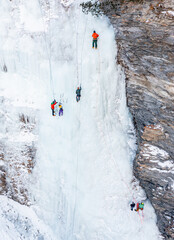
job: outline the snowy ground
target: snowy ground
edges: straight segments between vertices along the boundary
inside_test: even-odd
[[[5,63],[9,71],[0,75],[1,87],[1,95],[10,100],[12,105],[18,104],[28,109],[32,108],[36,110],[39,120],[38,125],[37,162],[34,172],[30,190],[33,197],[33,204],[29,211],[35,211],[36,216],[31,215],[31,219],[39,219],[44,224],[48,226],[44,239],[97,240],[117,239],[122,240],[154,240],[159,239],[154,210],[147,200],[145,203],[144,218],[136,213],[130,211],[129,205],[133,198],[139,201],[144,195],[141,191],[133,191],[131,186],[132,174],[132,163],[135,152],[135,140],[130,116],[126,104],[124,75],[119,66],[116,66],[116,47],[113,30],[106,18],[102,17],[97,19],[83,14],[76,4],[71,4],[64,0],[64,7],[57,1],[48,1],[50,5],[41,0],[37,1],[31,0],[24,3],[17,1],[8,3],[4,0],[0,12],[4,17],[4,21],[1,25],[1,31],[3,43],[1,47],[2,56],[1,63],[2,69]],[[54,97],[63,103],[64,111],[64,116],[60,118],[51,116],[50,104]],[[91,36],[94,28],[100,36],[98,50],[91,49]],[[78,104],[75,100],[75,90],[80,83],[82,87],[82,98]],[[31,235],[25,239],[40,239]],[[9,230],[18,232],[12,225]],[[20,211],[25,211],[22,206]],[[7,14],[11,13],[11,19]],[[44,28],[46,34],[42,33]]]
[[[48,240],[54,238],[52,235],[51,231],[48,226],[46,226],[42,220],[38,219],[34,211],[33,211],[29,208],[13,201],[4,196],[0,196],[0,201],[1,205],[0,212],[0,223],[1,227],[0,232],[0,239],[4,240],[35,239],[41,240],[42,239]]]

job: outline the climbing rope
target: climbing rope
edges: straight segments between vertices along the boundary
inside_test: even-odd
[[[75,183],[74,204],[73,214],[72,221],[72,237],[74,234],[74,227],[76,215],[76,211],[77,197],[77,193],[78,179],[78,175],[79,159],[79,144],[80,146],[79,138],[77,138],[77,145],[76,143],[77,148],[76,163],[76,171],[75,169],[76,174]],[[76,73],[77,81],[78,85],[80,83],[79,80],[79,74],[78,57],[78,40],[79,36],[78,32],[79,24],[80,13],[79,15],[80,9],[79,7],[78,12],[78,16],[77,20],[78,22],[76,26]],[[80,115],[79,113],[79,117],[80,119]]]
[[[81,84],[83,80],[83,68],[82,59],[83,57],[84,43],[86,35],[87,26],[88,22],[88,20],[89,14],[86,19],[85,26],[85,28],[83,38],[82,44],[81,57]]]
[[[78,40],[79,36],[78,32],[79,26],[79,15],[78,13],[78,17],[77,22],[78,20],[76,31],[76,71],[77,81],[79,85],[79,71],[78,56]],[[79,10],[80,12],[80,7]]]
[[[52,70],[51,57],[51,37],[50,33],[51,35],[50,30],[50,16],[51,6],[49,6],[49,46],[48,48],[46,33],[46,29],[45,25],[44,18],[41,5],[41,0],[38,0],[39,5],[42,19],[44,30],[44,38],[43,36],[45,43],[47,55],[49,62],[49,71],[50,87],[51,85],[53,99],[55,98],[54,85],[52,74]]]
[[[81,64],[81,79],[79,79],[79,70],[78,65],[79,67],[78,60],[78,40],[79,36],[78,31],[78,27],[77,27],[76,42],[76,73],[78,85],[81,85],[83,80],[82,75],[82,61],[83,55],[84,43],[86,32],[88,19],[87,17],[85,24],[85,28],[83,38],[82,44],[80,64]],[[81,133],[79,130],[79,135],[77,139],[77,149],[76,166],[76,172],[75,189],[75,200],[73,214],[73,219],[72,236],[74,233],[74,226],[76,214],[77,195],[78,178],[79,162],[79,155],[80,145]],[[80,106],[78,105],[78,111],[79,121],[81,118],[81,103]],[[78,19],[78,25],[76,25],[79,26],[79,17]],[[78,16],[80,16],[79,13]],[[79,10],[80,12],[80,7]]]
[[[119,173],[121,181],[122,181],[131,194],[132,196],[132,198],[135,202],[136,205],[138,202],[134,197],[130,188],[126,181],[125,181],[119,168],[117,163],[116,162],[114,157],[113,156],[112,152],[114,152],[114,150],[113,150],[110,137],[108,133],[108,129],[106,129],[105,132],[109,140],[109,144],[112,151],[109,151],[110,158],[111,158],[118,173]],[[100,52],[98,48],[98,57],[99,61],[98,70],[98,85],[100,81]],[[105,140],[105,145],[107,145],[104,132],[103,133],[103,128],[100,129],[100,130],[103,136],[104,142]],[[141,223],[143,223],[142,219],[140,215],[139,210],[138,213]],[[103,123],[104,128],[106,128],[104,124]],[[97,115],[99,115],[98,113]]]

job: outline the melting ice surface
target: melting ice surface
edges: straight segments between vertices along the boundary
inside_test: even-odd
[[[132,196],[139,200],[138,193],[134,194],[130,184],[132,177],[132,163],[135,152],[135,140],[130,116],[126,104],[124,75],[120,67],[116,65],[116,44],[114,38],[114,30],[105,17],[94,18],[90,15],[84,15],[76,4],[69,5],[67,0],[64,6],[59,1],[37,1],[31,0],[26,2],[16,1],[8,2],[4,0],[0,10],[4,20],[1,26],[2,43],[1,48],[1,65],[6,64],[9,72],[0,74],[1,88],[1,95],[8,99],[15,106],[37,109],[39,119],[38,126],[38,146],[36,164],[32,178],[35,184],[31,184],[31,190],[33,197],[32,211],[36,213],[38,218],[53,232],[45,234],[43,239],[67,240],[133,240],[155,240],[159,238],[154,211],[148,201],[145,202],[144,219],[135,212],[131,212],[129,206]],[[60,118],[51,116],[50,102],[55,98],[63,103],[64,116]],[[92,49],[91,36],[94,29],[99,35],[98,50]],[[82,97],[78,104],[75,100],[75,90],[81,83],[82,89]],[[31,236],[29,239],[38,239]]]

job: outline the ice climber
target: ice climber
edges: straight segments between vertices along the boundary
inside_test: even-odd
[[[144,203],[142,201],[141,203],[137,203],[137,207],[135,211],[143,210],[144,208]]]
[[[79,89],[79,86],[76,91],[76,100],[77,102],[80,101],[81,93],[81,85]]]
[[[95,45],[95,49],[97,49],[97,40],[99,36],[95,31],[94,31],[92,35],[93,39],[92,47],[93,49]]]
[[[57,103],[55,99],[54,100],[51,104],[52,114],[54,117],[55,115],[55,106]]]
[[[63,116],[63,108],[60,102],[59,104],[59,116]]]
[[[131,205],[130,203],[131,210],[132,212],[135,206],[135,203],[132,201]]]

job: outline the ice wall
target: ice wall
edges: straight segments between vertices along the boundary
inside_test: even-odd
[[[81,239],[85,240],[94,239],[158,239],[155,214],[150,204],[146,200],[144,218],[136,213],[129,210],[129,202],[134,198],[138,201],[145,197],[140,188],[136,186],[137,190],[132,191],[132,162],[135,152],[135,138],[130,116],[126,104],[124,74],[119,66],[115,65],[116,51],[113,30],[106,17],[94,18],[90,15],[84,15],[76,2],[69,6],[56,1],[21,1],[3,2],[0,13],[5,14],[1,32],[3,41],[1,48],[2,55],[1,62],[2,70],[5,63],[8,72],[2,72],[0,77],[2,85],[1,94],[11,102],[9,103],[19,107],[29,115],[35,113],[37,120],[36,134],[39,138],[35,143],[37,147],[36,164],[33,173],[30,178],[30,192],[32,196],[32,208],[43,222],[52,229],[53,239]],[[62,102],[64,110],[64,116],[60,118],[51,116],[50,104],[53,98]],[[91,40],[93,29],[99,33],[98,50],[92,49]],[[75,90],[81,83],[82,89],[82,98],[78,104],[75,100]]]

